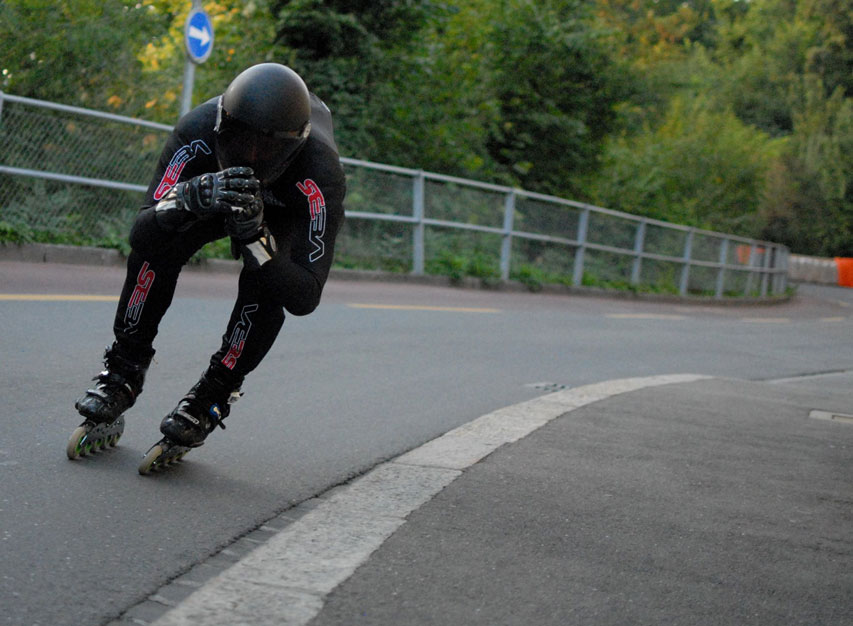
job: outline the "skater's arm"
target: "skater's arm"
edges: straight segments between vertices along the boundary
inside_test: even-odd
[[[199,177],[207,174],[214,175],[219,169],[214,153],[213,127],[216,113],[216,105],[214,99],[198,107],[180,119],[164,145],[151,179],[137,222],[140,228],[133,228],[147,233],[158,232],[167,239],[198,219],[195,209],[202,209],[200,200],[209,199],[200,192],[212,190],[214,184],[189,186],[189,182],[195,180],[200,183]],[[178,209],[179,199],[182,210],[169,210]],[[158,205],[161,210],[158,215]]]
[[[261,265],[256,272],[266,292],[280,305],[293,315],[305,315],[311,313],[318,305],[333,261],[335,241],[344,219],[343,203],[346,187],[343,171],[335,158],[331,166],[309,178],[301,178],[293,188],[294,194],[288,198],[288,210],[293,211],[293,218],[282,223],[273,219],[268,224],[277,242],[277,249],[268,262]]]

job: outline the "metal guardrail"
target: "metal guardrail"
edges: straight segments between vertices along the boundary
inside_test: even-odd
[[[491,280],[517,279],[532,282],[556,282],[572,286],[617,284],[644,290],[702,294],[720,298],[730,295],[778,295],[786,292],[789,250],[783,245],[668,223],[544,194],[428,172],[342,157],[348,179],[347,220],[336,254],[345,265],[407,271],[415,274],[459,272]],[[0,93],[0,225],[73,234],[75,227],[84,235],[110,239],[125,236],[156,159],[171,126],[126,117]]]

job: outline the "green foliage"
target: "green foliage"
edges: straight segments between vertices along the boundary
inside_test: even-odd
[[[602,205],[649,217],[733,233],[748,234],[754,231],[753,221],[764,189],[766,172],[778,151],[778,145],[765,133],[743,123],[731,112],[716,112],[700,99],[689,102],[676,96],[661,125],[634,136],[619,138],[610,145],[606,161],[596,180],[595,201]]]
[[[236,73],[253,63],[272,60],[292,65],[333,110],[343,155],[474,178],[595,203],[653,217],[782,241],[799,253],[853,255],[851,100],[853,96],[853,17],[848,0],[451,0],[441,2],[400,0],[208,0],[203,5],[214,21],[216,37],[212,58],[196,69],[195,104],[219,94]],[[58,2],[8,0],[0,3],[0,88],[11,93],[168,122],[177,119],[184,63],[183,30],[190,0],[65,0]],[[73,125],[52,131],[57,141],[34,147],[16,145],[14,131],[3,135],[1,156],[50,164],[73,145],[90,153],[90,167],[138,183],[162,143],[154,134],[142,138],[143,151],[111,146],[101,131]],[[404,267],[412,237],[402,230],[374,233],[352,228],[346,232],[348,263]],[[577,220],[554,216],[530,204],[518,209],[516,226],[571,237]],[[20,217],[33,208],[16,195],[2,206],[3,237],[43,237],[46,231]],[[455,205],[443,198],[432,210],[472,223],[493,225],[495,208],[473,196]],[[512,271],[532,283],[569,274],[564,259],[538,274],[528,269],[550,255],[532,248]],[[383,200],[383,190],[354,185],[347,202],[368,212],[392,210],[407,199]],[[461,253],[450,240],[444,269],[489,280],[493,260],[480,262],[468,252],[462,270],[449,258]],[[67,232],[88,197],[59,198],[57,190],[45,189],[46,197],[68,212],[56,224]],[[365,249],[369,235],[380,238],[377,254]],[[123,241],[115,233],[97,232],[98,241]]]
[[[599,0],[598,19],[614,29],[613,42],[639,76],[641,89],[619,106],[624,132],[610,136],[604,166],[585,181],[584,192],[598,203],[662,219],[767,238],[789,244],[795,252],[818,254],[848,254],[851,248],[851,198],[846,192],[850,182],[846,111],[850,103],[853,74],[853,14],[844,0],[751,0],[714,0],[679,4],[637,0]],[[696,29],[701,16],[701,34]]]
[[[388,130],[386,118],[377,115],[393,104],[395,93],[393,77],[405,71],[411,62],[407,55],[413,33],[421,29],[430,13],[429,5],[398,0],[347,2],[340,0],[281,0],[273,4],[272,10],[277,22],[276,42],[282,57],[304,77],[309,87],[327,103],[336,114],[336,136],[343,152],[371,159],[374,155],[373,147]]]
[[[448,276],[453,284],[460,284],[466,273],[467,259],[463,256],[443,249],[437,256],[437,257],[429,262],[427,269],[428,273]]]
[[[426,253],[425,268],[427,273],[450,276],[452,282],[458,283],[465,277],[477,278],[485,286],[492,286],[500,282],[499,254],[500,248],[500,237],[492,234],[454,230],[442,228],[428,228],[425,234],[425,243]]]
[[[6,0],[0,4],[0,39],[3,49],[0,88],[15,94],[82,106],[105,108],[111,96],[137,101],[135,90],[140,80],[141,64],[135,57],[145,42],[166,26],[165,22],[145,9],[141,4],[114,0],[67,0],[59,3],[27,0]]]
[[[500,273],[496,259],[485,251],[477,250],[470,254],[466,253],[455,253],[447,249],[441,249],[434,258],[427,262],[426,273],[448,276],[453,284],[460,284],[465,277],[478,278],[483,286],[493,286],[500,283]]]
[[[621,77],[613,68],[613,64],[599,38],[600,33],[591,26],[587,10],[588,4],[581,1],[562,0],[547,2],[505,2],[499,20],[490,35],[492,94],[496,101],[498,115],[490,127],[487,142],[489,153],[524,188],[535,190],[546,189],[561,195],[574,195],[572,176],[595,170],[603,138],[614,128],[615,116],[613,106],[620,98]]]
[[[520,282],[524,285],[532,292],[541,292],[545,285],[556,285],[571,286],[573,276],[554,272],[537,265],[526,264],[522,264],[510,274],[510,279]]]
[[[541,291],[545,283],[548,282],[545,272],[538,267],[526,264],[522,264],[516,272],[512,273],[511,278],[520,282],[526,286],[530,291],[535,292]]]
[[[496,105],[490,94],[487,65],[491,49],[488,37],[492,27],[488,11],[494,10],[494,3],[481,0],[467,3],[453,2],[433,6],[431,17],[420,30],[411,30],[404,52],[396,51],[393,70],[387,76],[391,90],[390,98],[373,101],[376,118],[384,125],[377,135],[370,159],[387,160],[411,167],[499,182],[512,182],[502,175],[486,149],[487,132],[496,114]]]
[[[789,139],[787,151],[774,165],[769,177],[768,190],[760,211],[763,222],[762,236],[787,244],[801,253],[828,256],[853,256],[853,100],[843,97],[840,85],[831,97],[825,98],[822,84],[816,80],[807,90],[808,94],[804,108],[796,114],[795,132]]]

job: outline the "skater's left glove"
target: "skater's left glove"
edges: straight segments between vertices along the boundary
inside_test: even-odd
[[[225,223],[226,231],[231,238],[231,249],[232,255],[236,260],[242,256],[246,268],[251,270],[258,269],[273,258],[277,249],[275,240],[264,222],[263,204],[260,198],[256,196],[255,202],[242,210],[227,217]]]
[[[252,205],[258,198],[260,183],[254,176],[253,169],[246,167],[231,167],[215,173],[205,173],[175,185],[167,193],[154,207],[156,222],[167,232],[181,232],[190,228],[199,220],[206,220],[238,213],[253,211]]]

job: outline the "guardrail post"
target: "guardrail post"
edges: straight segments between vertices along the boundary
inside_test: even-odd
[[[631,282],[632,286],[638,284],[640,281],[642,265],[642,256],[644,248],[644,241],[646,229],[646,220],[641,220],[638,224],[635,236],[634,249],[634,256],[632,268]]]
[[[505,281],[509,280],[511,261],[512,235],[516,200],[516,195],[514,190],[510,190],[505,197],[504,208],[503,231],[500,262],[500,269],[501,279]]]
[[[754,274],[753,269],[756,265],[757,255],[757,245],[753,242],[750,246],[750,250],[747,264],[748,270],[747,281],[745,289],[745,295],[749,295],[752,291],[754,282]]]
[[[790,251],[785,247],[779,246],[776,250],[774,269],[779,270],[776,274],[776,279],[774,282],[774,294],[779,293],[783,293],[787,290],[788,269],[789,265]]]
[[[572,284],[576,287],[582,285],[584,266],[584,259],[586,246],[588,226],[590,210],[585,207],[581,212],[579,218],[577,240],[578,244],[575,253]]]
[[[779,256],[781,251],[775,246],[767,246],[767,253],[769,257],[769,261],[767,267],[767,281],[768,283],[767,290],[771,296],[777,292],[778,282],[779,275],[774,271],[779,262]]]
[[[413,217],[417,220],[413,229],[413,275],[423,276],[425,272],[424,226],[425,204],[425,177],[423,171],[419,171],[413,180],[413,204],[412,211]]]
[[[719,261],[720,266],[718,270],[716,283],[715,296],[716,299],[721,299],[724,295],[726,267],[728,257],[729,239],[723,239],[720,246]]]
[[[767,296],[768,286],[769,271],[772,261],[771,256],[772,248],[766,245],[764,247],[764,258],[761,266],[762,268],[760,294],[762,298]]]
[[[0,89],[0,120],[2,120],[4,97],[5,94]]]
[[[692,247],[694,235],[694,229],[690,229],[687,234],[685,242],[683,258],[683,264],[680,282],[679,292],[682,296],[687,295],[689,284],[689,278],[690,262],[692,254]]]

